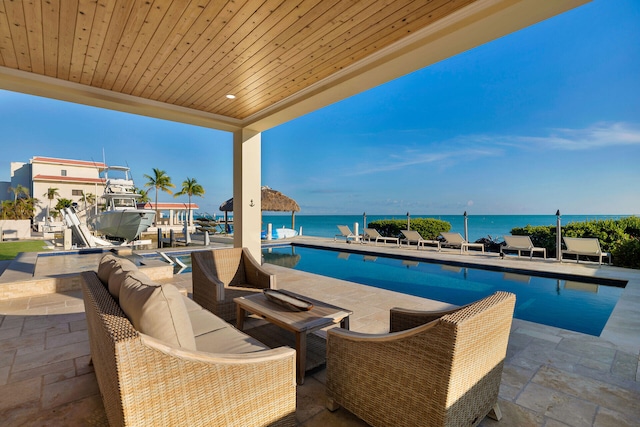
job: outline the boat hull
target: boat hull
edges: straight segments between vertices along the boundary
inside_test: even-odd
[[[292,229],[285,228],[281,228],[273,229],[272,232],[271,239],[273,240],[291,238],[297,236],[298,232]],[[267,234],[264,230],[261,235],[262,240],[267,239]]]
[[[109,237],[113,237],[129,241],[133,241],[153,224],[155,217],[155,211],[151,210],[133,209],[123,210],[106,211],[90,218],[88,222],[95,232]]]

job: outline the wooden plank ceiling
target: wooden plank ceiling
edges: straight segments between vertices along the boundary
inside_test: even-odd
[[[27,0],[0,2],[0,66],[239,120],[245,119],[294,95],[472,3],[477,0],[379,0],[357,1],[333,0],[176,0],[172,1],[132,0]],[[235,95],[236,99],[227,99],[228,94]]]

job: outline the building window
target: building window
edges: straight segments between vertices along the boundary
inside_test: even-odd
[[[67,174],[67,170],[61,170],[61,176],[65,176],[66,178]]]
[[[72,190],[72,196],[83,196],[83,191],[81,190]]]

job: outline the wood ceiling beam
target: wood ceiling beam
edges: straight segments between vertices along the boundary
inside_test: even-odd
[[[88,86],[4,67],[0,67],[0,89],[33,95],[91,106],[193,125],[225,131],[233,132],[242,129],[243,125],[240,120],[168,104]]]

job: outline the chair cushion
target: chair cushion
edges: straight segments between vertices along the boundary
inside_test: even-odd
[[[190,298],[186,296],[183,295],[183,299],[188,312],[201,310],[204,308]]]
[[[201,335],[231,326],[231,325],[206,309],[200,308],[200,310],[195,310],[187,311],[193,328],[193,334],[196,338]]]
[[[182,295],[173,284],[158,284],[150,280],[146,275],[138,271],[127,273],[120,289],[120,306],[133,325],[138,331],[163,341],[172,346],[195,350],[196,346],[191,323]]]
[[[126,277],[127,273],[132,272],[139,272],[138,267],[134,263],[127,259],[123,258],[116,258],[116,263],[109,277],[108,284],[108,288],[109,292],[117,302],[119,300],[119,296],[122,284]]]
[[[101,259],[99,265],[97,274],[102,283],[107,287],[109,279],[111,273],[116,266],[118,259],[115,255],[111,253],[106,253]]]
[[[199,336],[195,338],[197,350],[211,353],[238,354],[250,353],[270,349],[259,341],[228,325],[227,327],[210,332]]]

